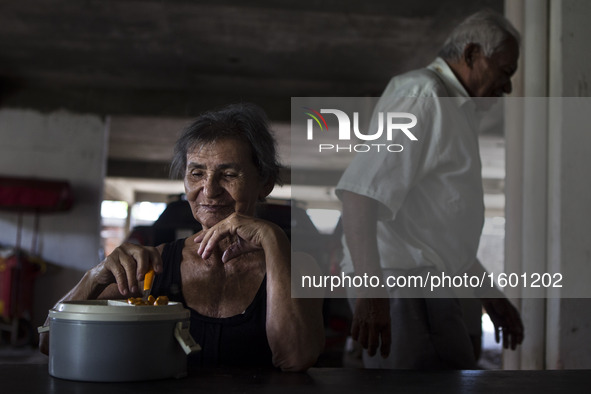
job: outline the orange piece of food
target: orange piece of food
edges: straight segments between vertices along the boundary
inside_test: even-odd
[[[148,300],[144,300],[140,297],[131,297],[127,299],[128,304],[138,306],[149,306],[153,305],[155,306],[164,305],[168,305],[169,301],[168,297],[166,296],[160,296],[157,298],[151,295],[148,298]]]

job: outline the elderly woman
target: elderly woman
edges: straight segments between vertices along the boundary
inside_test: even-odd
[[[324,342],[320,300],[291,298],[291,251],[289,241],[282,229],[271,223],[254,217],[256,204],[271,192],[277,179],[279,166],[276,157],[275,142],[267,127],[266,115],[255,105],[231,105],[219,111],[204,114],[188,127],[176,143],[172,172],[183,176],[186,194],[194,217],[204,229],[195,235],[153,248],[131,244],[122,244],[102,262],[87,272],[78,284],[65,296],[63,300],[81,300],[99,298],[122,298],[138,295],[143,277],[151,267],[156,273],[152,294],[168,296],[172,300],[181,302],[191,311],[191,333],[203,349],[190,361],[204,366],[231,365],[273,365],[283,370],[302,371],[315,364]]]

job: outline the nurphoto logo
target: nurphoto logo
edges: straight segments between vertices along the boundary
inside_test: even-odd
[[[320,129],[320,132],[328,132],[328,125],[326,119],[322,114],[330,114],[335,116],[338,123],[338,142],[351,141],[351,129],[356,138],[363,141],[375,141],[379,139],[383,141],[384,131],[385,133],[386,141],[392,141],[395,132],[403,132],[406,137],[413,142],[418,140],[410,130],[417,124],[417,119],[414,114],[403,112],[389,112],[385,114],[382,112],[377,112],[377,119],[378,123],[377,132],[365,134],[359,130],[359,112],[353,112],[353,123],[351,124],[350,118],[344,111],[336,109],[321,109],[317,111],[311,108],[305,107],[305,114],[309,116],[307,120],[307,140],[314,140],[314,129]],[[374,143],[348,144],[339,143],[335,144],[321,143],[318,146],[319,152],[328,151],[366,152],[375,151],[401,152],[404,147],[400,144]]]

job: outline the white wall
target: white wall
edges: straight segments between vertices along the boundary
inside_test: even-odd
[[[75,201],[72,209],[68,212],[40,215],[39,230],[39,256],[53,264],[47,273],[37,279],[34,323],[44,320],[47,309],[79,279],[80,273],[98,263],[100,244],[100,204],[102,200],[103,180],[105,171],[107,130],[105,121],[98,116],[73,114],[61,111],[47,114],[29,110],[2,109],[0,113],[0,176],[16,176],[68,180],[72,187]],[[17,231],[17,213],[0,211],[0,245],[15,246]],[[21,247],[26,250],[31,249],[33,233],[33,214],[24,214]]]
[[[563,97],[577,97],[550,108],[549,149],[549,241],[548,250],[550,266],[561,270],[564,274],[591,278],[591,217],[589,205],[591,198],[591,183],[586,178],[591,165],[591,136],[588,119],[591,102],[588,84],[591,79],[591,55],[588,38],[591,34],[591,3],[584,0],[552,0],[551,4],[550,65],[550,96]],[[548,368],[591,368],[591,299],[560,299],[550,299],[547,316],[548,327],[546,364]]]
[[[555,86],[558,90],[550,93],[555,96],[568,97],[591,97],[591,48],[589,44],[589,38],[591,31],[590,21],[591,13],[591,5],[588,0],[551,0],[553,13],[560,18],[561,22],[555,25],[556,30],[552,37],[555,41],[560,39],[561,56],[562,64],[559,75],[554,74],[553,77],[559,78],[561,84]]]
[[[565,277],[591,278],[591,208],[591,183],[586,180],[591,163],[591,135],[587,120],[591,107],[588,86],[591,76],[591,53],[587,39],[591,34],[591,2],[583,0],[506,0],[506,11],[521,24],[524,35],[521,83],[523,87],[516,95],[526,97],[521,106],[517,105],[509,110],[507,134],[507,214],[506,271],[562,273]],[[547,290],[546,298],[530,298],[532,290],[521,289],[514,297],[520,306],[526,331],[524,342],[519,351],[504,353],[504,367],[510,369],[591,369],[591,298],[581,298],[569,288]],[[535,99],[547,96],[551,99]]]

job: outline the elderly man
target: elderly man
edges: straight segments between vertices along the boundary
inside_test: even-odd
[[[419,122],[412,130],[419,140],[409,142],[401,132],[397,137],[404,146],[403,152],[374,154],[359,153],[344,173],[337,187],[337,193],[343,204],[343,221],[346,245],[342,268],[345,273],[378,275],[383,277],[445,273],[453,275],[474,274],[482,276],[485,271],[477,260],[476,255],[484,218],[483,193],[477,135],[478,112],[489,108],[496,98],[512,91],[511,78],[516,70],[519,53],[519,34],[504,17],[491,11],[483,11],[469,17],[452,31],[435,61],[425,68],[393,77],[376,106],[370,130],[376,130],[376,113],[404,111],[415,114]],[[419,288],[403,288],[391,286],[377,289],[356,289],[352,335],[364,348],[365,367],[407,369],[466,369],[475,367],[474,351],[456,292],[444,291],[435,296]],[[477,294],[495,325],[498,337],[501,331],[504,346],[514,348],[523,340],[523,326],[518,312],[499,291],[490,295]]]

